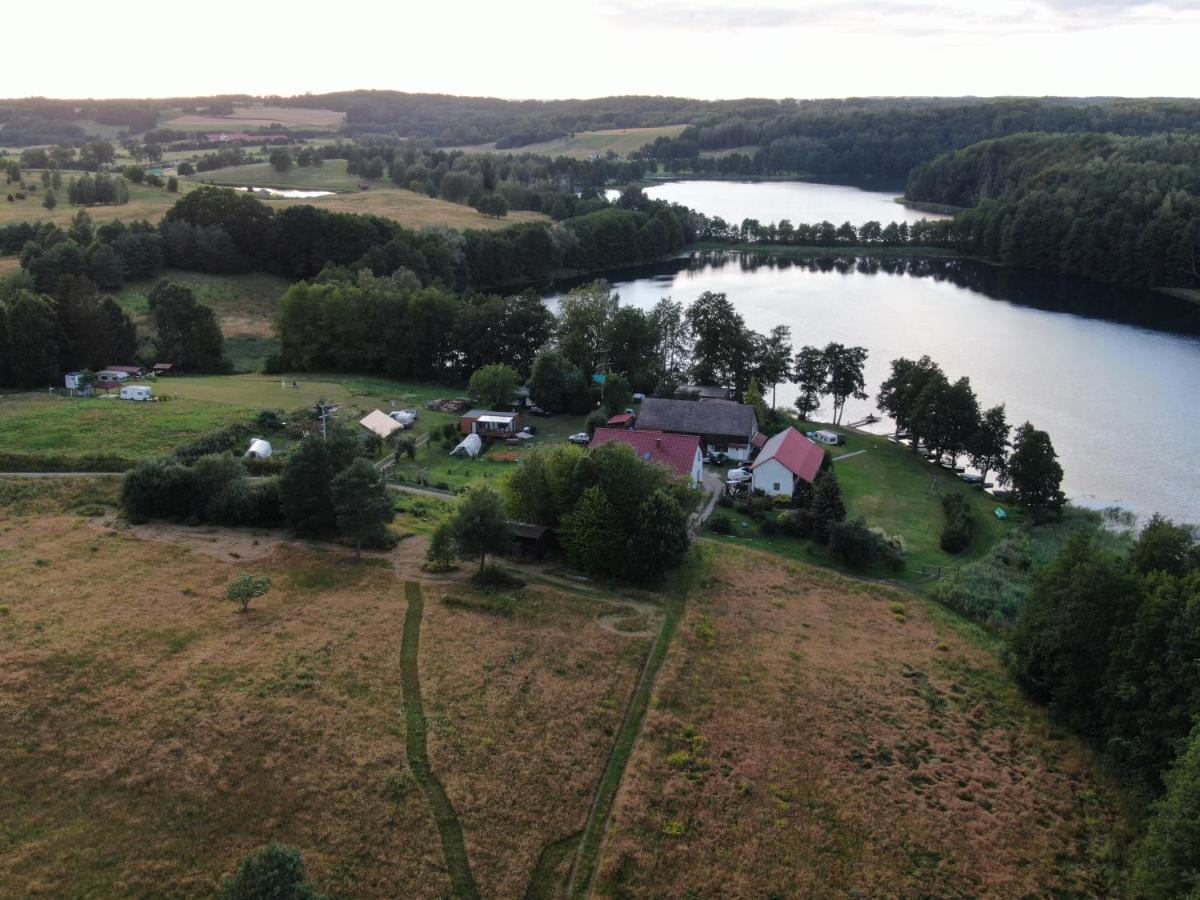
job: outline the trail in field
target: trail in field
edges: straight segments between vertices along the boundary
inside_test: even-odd
[[[430,768],[427,750],[427,721],[424,714],[420,690],[418,658],[420,629],[423,612],[423,603],[418,582],[405,582],[406,606],[401,652],[401,675],[406,725],[406,749],[408,761],[414,777],[425,792],[437,825],[442,844],[444,857],[451,880],[453,896],[457,898],[478,898],[479,894],[466,851],[460,821],[442,785]]]

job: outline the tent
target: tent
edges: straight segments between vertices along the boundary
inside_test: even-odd
[[[477,434],[468,434],[451,452],[450,456],[466,456],[473,458],[478,456],[482,448],[482,438]]]
[[[267,458],[271,456],[273,451],[270,443],[262,439],[254,438],[244,456],[248,458]]]
[[[361,425],[384,439],[388,438],[392,433],[403,428],[401,424],[390,417],[385,413],[376,409],[359,421]]]

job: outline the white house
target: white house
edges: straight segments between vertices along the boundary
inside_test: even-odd
[[[789,428],[768,440],[751,467],[752,487],[769,496],[792,496],[799,480],[811,484],[820,470],[825,454],[823,448],[794,428]]]

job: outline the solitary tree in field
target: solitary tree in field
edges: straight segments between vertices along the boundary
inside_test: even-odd
[[[364,542],[381,536],[393,516],[394,509],[383,476],[366,458],[358,457],[332,480],[331,489],[339,531],[344,538],[355,541],[355,560],[361,560],[361,550]]]
[[[57,199],[55,193],[52,191],[47,191],[44,196],[42,206],[48,210],[53,210],[57,205]]]
[[[280,173],[288,172],[292,168],[293,160],[290,151],[286,148],[276,148],[271,151],[269,159],[271,165],[274,170]]]
[[[226,596],[228,600],[239,603],[243,612],[247,611],[252,600],[263,595],[270,589],[271,581],[270,576],[255,576],[248,573],[244,573],[230,583],[227,589]]]
[[[435,530],[431,536],[426,556],[427,561],[434,571],[447,571],[451,566],[454,556],[454,537],[452,529],[449,523],[443,522]]]
[[[460,554],[466,558],[480,557],[480,575],[484,570],[487,554],[501,552],[508,545],[510,538],[509,526],[500,495],[491,488],[479,487],[469,491],[460,503],[451,523],[451,529]]]
[[[218,900],[319,900],[319,896],[310,885],[300,853],[293,847],[273,843],[245,857],[236,872],[223,880],[218,892]]]

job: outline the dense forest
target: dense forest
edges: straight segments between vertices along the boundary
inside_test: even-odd
[[[876,178],[903,181],[914,167],[941,154],[989,139],[1026,132],[1084,133],[1101,132],[1129,135],[1200,131],[1200,100],[1113,100],[1097,101],[1042,99],[951,100],[890,98],[873,100],[797,101],[766,115],[761,105],[709,115],[691,125],[676,139],[661,138],[645,148],[642,155],[663,162],[678,170],[748,175],[803,174],[850,178]],[[700,156],[704,153],[748,147],[752,149],[722,159]]]
[[[907,195],[912,200],[970,207],[953,221],[961,245],[980,255],[1003,263],[1114,282],[1150,286],[1194,286],[1200,283],[1200,137],[1168,135],[1135,138],[1097,134],[1070,135],[1025,134],[977,144],[939,157],[915,169],[909,180]]]

